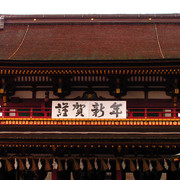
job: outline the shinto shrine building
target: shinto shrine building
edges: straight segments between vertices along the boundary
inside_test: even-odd
[[[180,14],[175,14],[154,15],[0,15],[0,179],[17,180],[148,180],[180,180],[180,165],[179,161],[180,145],[180,92]]]

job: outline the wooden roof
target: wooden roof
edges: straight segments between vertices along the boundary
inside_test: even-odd
[[[0,60],[144,60],[180,58],[180,14],[171,14],[169,15],[18,15],[0,15]]]

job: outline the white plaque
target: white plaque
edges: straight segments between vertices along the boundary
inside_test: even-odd
[[[81,118],[100,119],[125,119],[126,117],[126,101],[53,101],[52,104],[52,118],[64,118],[77,119]]]

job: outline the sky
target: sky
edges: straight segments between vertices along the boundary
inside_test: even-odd
[[[0,14],[159,14],[180,13],[180,0],[87,0],[89,1],[83,0],[0,0]]]

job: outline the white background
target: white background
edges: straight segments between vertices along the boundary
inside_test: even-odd
[[[89,1],[83,0],[0,0],[0,14],[147,14],[170,13],[180,13],[180,0],[124,0],[87,0]]]

